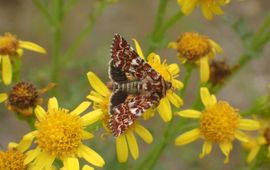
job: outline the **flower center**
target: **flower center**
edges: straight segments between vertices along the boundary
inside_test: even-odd
[[[21,109],[26,109],[30,107],[34,107],[37,103],[37,102],[39,95],[37,90],[34,86],[33,84],[25,82],[19,82],[13,87],[9,94],[8,99],[9,104],[14,107]]]
[[[26,166],[24,166],[24,160],[26,156],[22,153],[15,149],[11,149],[5,152],[0,152],[0,169],[13,170],[26,170]]]
[[[37,143],[40,148],[45,151],[52,155],[61,157],[68,156],[75,154],[80,144],[82,139],[83,129],[79,116],[73,115],[68,114],[68,110],[62,109],[57,110],[53,110],[47,113],[46,118],[37,123],[36,126],[38,130],[37,137]]]
[[[9,33],[5,33],[3,37],[2,35],[0,38],[0,54],[3,55],[8,55],[10,56],[15,55],[17,54],[17,50],[19,47],[19,42],[14,35],[13,35]]]
[[[187,33],[183,33],[177,41],[178,47],[178,51],[181,55],[181,56],[189,61],[193,62],[205,56],[210,52],[211,48],[210,44],[208,40],[208,37],[201,35],[197,33],[189,32],[185,32]]]
[[[240,117],[237,111],[237,110],[230,106],[227,102],[223,101],[219,101],[219,102],[212,106],[208,107],[206,107],[202,114],[202,116],[200,122],[200,130],[201,134],[205,139],[207,141],[214,142],[218,143],[229,142],[233,140],[236,128]]]

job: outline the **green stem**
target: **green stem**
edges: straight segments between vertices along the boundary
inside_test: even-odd
[[[54,25],[54,22],[48,11],[46,7],[44,7],[44,5],[38,0],[32,0],[37,9],[39,10],[42,15],[46,18],[50,25]]]
[[[97,17],[101,15],[106,7],[107,7],[108,3],[106,0],[102,0],[104,1],[99,1],[97,2],[97,6],[94,11],[89,17],[89,20],[85,28],[80,32],[71,45],[68,49],[65,55],[65,58],[63,58],[65,62],[66,63],[70,62],[70,61],[81,45],[92,31],[93,29],[93,27],[96,21]]]
[[[159,5],[155,21],[154,28],[154,29],[151,35],[150,45],[147,51],[147,55],[148,54],[154,51],[155,50],[157,45],[156,44],[160,41],[160,37],[159,34],[158,34],[161,28],[163,23],[164,17],[166,10],[168,2],[168,0],[160,0],[159,3]]]
[[[53,55],[52,53],[53,58],[51,78],[52,82],[59,84],[59,80],[61,68],[60,55],[61,45],[62,33],[63,15],[63,9],[62,11],[63,5],[63,1],[61,0],[57,1],[56,0],[54,6],[55,10],[55,19],[56,23],[53,28]],[[52,91],[53,95],[57,95],[57,88],[54,88]]]
[[[185,15],[180,11],[178,12],[167,21],[161,29],[160,34],[163,34],[176,23],[179,19],[183,17]]]

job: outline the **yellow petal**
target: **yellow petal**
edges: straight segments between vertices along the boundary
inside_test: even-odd
[[[148,63],[151,65],[157,64],[160,65],[160,56],[154,53],[150,53],[147,58]]]
[[[57,109],[59,108],[57,99],[55,98],[57,97],[53,97],[49,99],[48,104],[48,111],[52,110]]]
[[[43,169],[43,168],[47,169],[51,168],[53,161],[54,163],[55,157],[56,156],[53,156],[46,152],[40,152],[40,154],[36,157],[35,164],[35,168],[38,169]]]
[[[83,102],[76,108],[71,112],[69,113],[72,115],[79,115],[87,109],[88,109],[89,105],[90,107],[91,102],[85,102],[87,101]]]
[[[213,16],[211,11],[208,5],[209,4],[205,4],[205,3],[201,5],[202,11],[203,14],[205,18],[209,20],[213,19]]]
[[[235,137],[239,140],[243,142],[248,142],[249,140],[248,136],[244,133],[238,130],[235,132]]]
[[[170,104],[168,99],[166,98],[162,98],[164,99],[161,99],[158,107],[157,108],[158,111],[160,115],[164,122],[166,122],[170,121],[172,117],[172,113]]]
[[[167,92],[166,97],[168,97],[169,101],[176,107],[178,108],[182,106],[183,105],[183,101],[180,96],[179,96],[171,90],[170,90],[168,91]]]
[[[179,115],[179,116],[189,118],[200,118],[202,114],[200,111],[188,109],[186,110],[184,110],[176,113]]]
[[[247,163],[251,163],[257,155],[260,149],[260,145],[253,147],[250,151],[247,157],[247,161],[246,159]]]
[[[196,140],[200,137],[200,132],[199,128],[196,128],[184,133],[184,134],[178,136],[175,140],[175,144],[178,145],[184,145],[192,142]]]
[[[128,147],[127,142],[125,136],[126,135],[121,135],[117,137],[116,138],[116,148],[118,160],[121,163],[126,162],[128,158]]]
[[[184,84],[180,81],[176,79],[172,79],[172,87],[176,89],[182,89],[184,86]]]
[[[147,143],[149,144],[153,142],[153,137],[149,131],[141,125],[137,124],[134,126],[134,131]]]
[[[147,109],[143,114],[143,119],[146,120],[147,120],[154,116],[155,109],[154,111],[151,107],[150,109]]]
[[[139,155],[139,151],[137,141],[132,131],[130,130],[128,130],[125,135],[126,135],[127,142],[129,147],[129,149],[133,158],[134,158],[136,161]]]
[[[205,107],[211,106],[215,104],[216,104],[216,102],[212,96],[211,96],[209,91],[208,88],[204,87],[201,87],[200,89],[200,93],[201,99]]]
[[[206,155],[210,153],[212,149],[212,143],[208,141],[205,141],[203,145],[202,153],[200,154],[200,158],[202,158]]]
[[[79,170],[79,162],[77,158],[71,157],[69,158],[67,158],[66,162],[66,166],[64,163],[64,168],[66,168],[68,170]]]
[[[84,126],[86,126],[94,123],[102,118],[103,114],[103,113],[101,109],[97,109],[97,110],[92,111],[88,113],[81,117],[82,122]]]
[[[198,3],[198,0],[186,0],[182,6],[182,11],[185,15],[189,15],[191,13]]]
[[[103,96],[105,96],[109,95],[109,90],[103,82],[92,72],[88,72],[87,74],[88,80],[93,89],[95,90]]]
[[[78,153],[88,162],[94,165],[99,167],[103,167],[105,163],[102,157],[97,153],[93,150],[87,146],[83,145],[80,145],[78,149]]]
[[[221,150],[226,157],[224,161],[224,163],[228,163],[229,161],[229,155],[232,149],[232,145],[231,142],[226,142],[224,143],[220,143],[219,146]]]
[[[168,48],[177,49],[178,49],[178,45],[177,42],[171,42],[168,44]]]
[[[208,61],[208,57],[204,57],[200,59],[200,74],[201,82],[205,83],[209,80],[210,74],[210,70]]]
[[[253,131],[251,130],[256,130],[260,128],[260,126],[259,122],[255,121],[256,120],[246,119],[240,119],[238,126],[239,129],[245,130],[249,130]]]
[[[36,131],[33,131],[25,135],[24,136],[23,138],[18,145],[18,150],[20,150],[22,152],[26,151],[31,145],[33,140],[35,136],[34,133],[35,135]]]
[[[83,131],[83,134],[82,139],[90,139],[94,137],[95,136],[91,133],[86,131]]]
[[[34,160],[40,153],[40,148],[38,147],[33,150],[31,150],[26,153],[26,157],[24,161],[24,165],[28,164]]]
[[[98,103],[102,103],[104,99],[105,98],[101,96],[97,96],[90,94],[94,91],[90,92],[90,93],[87,97],[88,99],[93,101],[94,102]]]
[[[143,54],[142,50],[139,44],[135,38],[131,39],[134,41],[136,50],[138,54],[141,58],[145,60],[145,58]]]
[[[216,43],[216,42],[210,39],[208,39],[208,40],[213,48],[215,53],[222,53],[223,50],[220,45]]]
[[[45,118],[46,114],[47,114],[45,110],[39,105],[37,105],[35,109],[35,114],[39,121],[40,121]]]
[[[5,85],[9,85],[11,83],[12,77],[12,69],[11,62],[9,56],[5,55],[3,56],[2,57],[2,78]]]
[[[0,103],[5,102],[3,101],[7,101],[6,100],[8,97],[9,96],[5,93],[0,93]]]
[[[89,166],[90,165],[84,165],[82,170],[94,170],[94,168]]]
[[[44,54],[46,53],[46,50],[40,46],[34,43],[27,41],[19,41],[19,45],[22,49],[23,48],[33,51]]]
[[[168,72],[169,70],[170,74],[174,76],[175,75],[179,74],[180,70],[178,65],[176,64],[170,64],[168,67]]]
[[[19,147],[18,146],[18,144],[14,142],[9,142],[8,145],[8,149],[11,149]]]
[[[225,13],[223,11],[217,3],[213,3],[210,7],[212,12],[217,15],[221,15]]]

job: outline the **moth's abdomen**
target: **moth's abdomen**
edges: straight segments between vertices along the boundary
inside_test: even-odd
[[[119,83],[119,82],[114,84],[114,90],[118,90],[126,92],[132,94],[138,94],[143,92],[143,83],[140,81],[129,81],[131,82],[127,82]]]

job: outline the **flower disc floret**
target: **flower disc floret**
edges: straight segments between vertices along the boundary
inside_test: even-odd
[[[185,32],[187,33],[182,34],[178,40],[177,41],[178,47],[177,49],[181,56],[185,58],[189,61],[195,61],[203,57],[209,53],[211,49],[211,46],[208,40],[208,37],[197,33],[189,32]]]
[[[0,38],[0,54],[3,55],[16,55],[17,53],[17,51],[19,47],[19,42],[14,35],[13,35],[9,33],[5,33],[3,37],[2,35]]]
[[[26,156],[21,152],[16,149],[9,149],[8,151],[4,152],[1,151],[0,154],[0,169],[3,170],[26,170],[26,166],[24,164],[24,160]]]
[[[68,114],[68,110],[62,109],[55,110],[49,112],[46,118],[37,123],[36,126],[38,130],[37,137],[37,143],[40,148],[45,151],[55,156],[57,155],[61,157],[64,156],[68,156],[76,153],[77,150],[81,143],[83,131],[79,116],[75,115]]]
[[[224,101],[220,101],[215,104],[215,105],[205,108],[205,109],[202,113],[202,115],[200,121],[200,132],[203,137],[208,141],[219,143],[232,141],[234,138],[235,131],[236,131],[240,116],[239,115],[237,111],[226,102]]]

